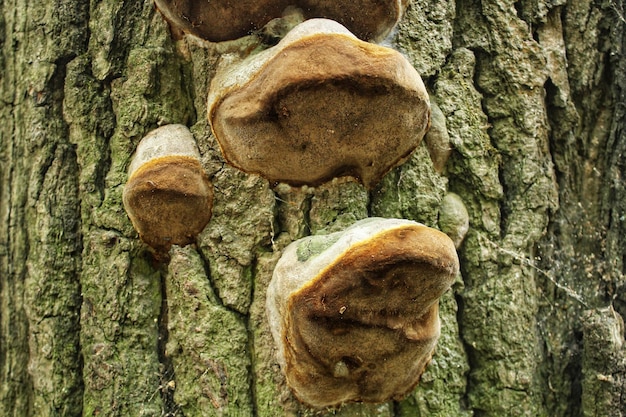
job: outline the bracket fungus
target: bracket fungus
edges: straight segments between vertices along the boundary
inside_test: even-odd
[[[339,22],[346,26],[361,39],[372,41],[380,41],[386,37],[399,20],[407,6],[409,0],[366,0],[356,1],[320,0],[275,0],[269,1],[247,0],[230,1],[218,0],[206,1],[184,0],[154,0],[158,9],[171,24],[182,31],[212,42],[219,42],[233,40],[247,35],[256,30],[260,29],[272,19],[279,18],[285,9],[290,6],[295,6],[301,9],[305,18],[328,18]]]
[[[454,243],[457,249],[460,247],[469,229],[469,214],[460,196],[453,192],[449,192],[444,197],[441,203],[438,222],[440,229],[450,237]]]
[[[339,23],[325,19],[311,19],[293,28],[276,46],[241,61],[222,68],[212,81],[208,101],[208,117],[225,159],[232,165],[246,172],[258,174],[273,182],[315,186],[339,176],[353,176],[368,188],[372,188],[391,169],[405,161],[418,146],[430,123],[429,98],[420,76],[403,55],[392,49],[359,40]]]
[[[132,223],[142,240],[157,251],[167,251],[172,244],[185,245],[194,242],[197,235],[207,224],[211,216],[213,196],[212,186],[200,162],[200,155],[193,136],[187,127],[182,125],[167,125],[152,131],[141,140],[129,168],[129,179],[124,188],[123,197],[124,206]]]
[[[453,282],[459,270],[458,258],[452,241],[443,233],[410,220],[371,218],[357,222],[342,232],[300,239],[286,248],[274,271],[267,293],[267,313],[273,336],[278,348],[278,360],[285,374],[287,382],[298,399],[314,407],[332,406],[351,401],[379,402],[402,398],[414,388],[431,357],[440,333],[438,300]]]

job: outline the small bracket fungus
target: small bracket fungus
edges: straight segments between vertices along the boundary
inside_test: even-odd
[[[437,300],[451,286],[459,269],[458,258],[452,241],[443,233],[410,220],[370,218],[358,222],[342,232],[300,239],[286,248],[274,271],[267,293],[267,313],[273,336],[278,347],[278,359],[289,385],[298,399],[314,407],[325,407],[351,401],[379,402],[403,397],[414,388],[431,357],[440,332]]]
[[[469,229],[469,214],[460,196],[455,193],[448,192],[442,200],[439,212],[439,219],[438,221],[440,229],[450,237],[454,243],[457,249],[460,247]]]
[[[271,20],[279,17],[288,6],[295,6],[301,8],[305,18],[328,18],[342,23],[360,38],[369,41],[380,41],[386,37],[399,20],[408,4],[408,0],[363,0],[359,1],[317,0],[274,0],[270,1],[248,0],[229,1],[221,0],[204,1],[186,0],[154,0],[158,9],[171,24],[182,31],[212,42],[219,42],[237,39],[260,29]]]
[[[141,140],[129,168],[129,180],[124,188],[123,197],[124,206],[134,226],[143,241],[158,251],[167,251],[172,244],[185,245],[194,242],[197,234],[205,227],[211,216],[213,193],[211,184],[199,160],[200,156],[193,137],[188,128],[182,125],[167,125],[152,131]]]
[[[430,128],[424,137],[424,141],[428,150],[436,172],[441,173],[444,171],[447,162],[452,152],[452,148],[450,138],[447,129],[445,116],[437,104],[431,100],[431,124]]]
[[[324,19],[311,19],[297,26],[276,46],[227,67],[223,67],[212,81],[208,101],[208,117],[225,159],[234,166],[246,172],[259,174],[273,182],[283,182],[293,185],[317,185],[339,176],[353,176],[371,189],[389,170],[405,161],[419,144],[429,125],[430,111],[428,95],[419,74],[401,54],[392,49],[361,41],[338,23]]]

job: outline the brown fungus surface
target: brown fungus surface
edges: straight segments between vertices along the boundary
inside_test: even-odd
[[[181,246],[195,242],[197,234],[201,232],[211,217],[213,195],[212,186],[199,160],[200,156],[191,133],[184,125],[167,125],[149,133],[139,144],[129,170],[129,179],[124,189],[123,198],[125,208],[135,228],[144,242],[159,252],[165,252],[174,244]]]
[[[209,121],[226,160],[234,166],[246,172],[259,174],[273,182],[283,182],[293,185],[318,185],[338,176],[352,176],[371,189],[389,170],[405,161],[416,148],[429,127],[430,111],[428,95],[419,74],[401,54],[392,49],[361,41],[336,22],[324,19],[312,19],[297,26],[276,46],[235,64],[223,66],[212,82],[208,102]]]
[[[255,0],[221,1],[217,0],[207,1],[183,0],[155,0],[157,8],[171,24],[182,31],[212,42],[219,42],[237,39],[260,29],[271,20],[279,17],[288,6],[295,6],[301,8],[305,18],[328,18],[339,22],[347,27],[360,38],[369,41],[379,41],[385,38],[399,20],[407,6],[409,0],[364,0],[358,1],[316,0],[283,0],[261,1]]]
[[[445,234],[410,220],[371,218],[357,222],[343,232],[300,239],[286,248],[276,267],[267,293],[267,312],[273,335],[278,347],[278,358],[289,385],[299,400],[318,408],[354,401],[379,402],[403,397],[414,388],[431,357],[440,332],[438,300],[454,281],[459,269],[458,259],[453,243]]]

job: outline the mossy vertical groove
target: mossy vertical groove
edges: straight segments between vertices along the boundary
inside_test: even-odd
[[[166,348],[169,338],[168,321],[168,317],[167,282],[167,275],[162,269],[159,275],[161,288],[161,307],[158,322],[159,335],[158,336],[158,354],[160,365],[160,394],[163,402],[162,417],[185,417],[178,404],[174,401],[174,394],[176,387],[176,376],[171,359],[167,356]]]

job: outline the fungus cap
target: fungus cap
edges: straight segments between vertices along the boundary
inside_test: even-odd
[[[437,104],[431,100],[431,124],[430,128],[424,137],[424,141],[428,150],[436,172],[441,173],[444,171],[447,162],[452,152],[452,147],[449,135],[447,131],[446,120],[445,116]]]
[[[454,243],[457,249],[460,247],[469,229],[469,214],[461,197],[455,193],[449,192],[444,197],[441,203],[438,223],[441,230],[449,236]]]
[[[213,193],[211,184],[200,162],[200,156],[192,134],[185,125],[166,125],[150,132],[140,142],[129,168],[129,178],[123,192],[123,202],[130,219],[143,241],[158,251],[167,251],[172,244],[184,245],[194,242],[196,236],[207,224],[211,216]]]
[[[303,402],[318,408],[354,401],[379,402],[403,397],[414,388],[430,359],[440,332],[437,300],[452,284],[459,270],[458,258],[452,241],[443,233],[412,221],[397,219],[370,218],[358,222],[342,232],[300,239],[287,247],[275,268],[267,293],[267,313],[272,333],[278,348],[278,359],[289,385],[297,398]]]
[[[352,176],[371,189],[389,170],[405,161],[418,145],[429,126],[430,112],[428,95],[419,74],[400,53],[392,49],[361,41],[338,23],[325,19],[312,19],[299,25],[275,46],[240,62],[223,66],[211,83],[208,101],[208,117],[225,159],[234,166],[246,172],[259,174],[273,182],[284,182],[293,185],[318,185],[338,176]]]
[[[305,18],[329,18],[345,25],[360,38],[369,41],[380,41],[386,37],[399,20],[407,6],[409,0],[367,0],[355,1],[319,0],[275,0],[269,1],[247,0],[230,1],[218,0],[206,1],[184,0],[155,0],[156,6],[166,19],[177,28],[211,42],[219,42],[237,39],[260,29],[271,20],[279,17],[288,6],[296,6],[302,9]]]

